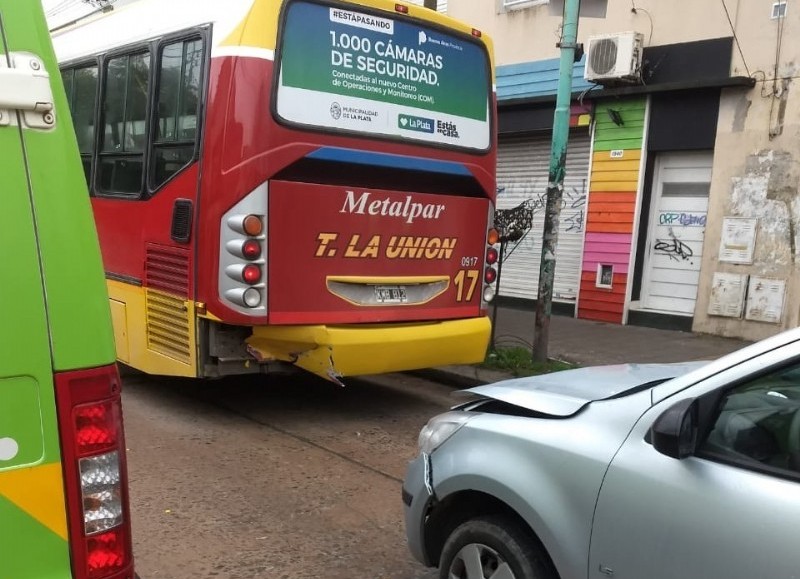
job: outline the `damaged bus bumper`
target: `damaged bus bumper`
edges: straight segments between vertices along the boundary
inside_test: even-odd
[[[391,372],[454,364],[471,364],[484,361],[491,328],[489,317],[426,323],[382,324],[356,326],[340,325],[272,326],[254,327],[252,335],[247,339],[248,351],[260,362],[285,361],[329,380],[338,382],[341,377]]]

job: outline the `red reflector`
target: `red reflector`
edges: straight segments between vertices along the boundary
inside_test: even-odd
[[[254,240],[246,240],[242,245],[242,255],[247,259],[252,260],[257,258],[261,256],[261,245],[258,241]]]
[[[486,283],[490,284],[494,282],[496,280],[497,276],[497,271],[493,268],[490,267],[485,269],[485,276],[484,278]]]
[[[490,265],[495,264],[498,260],[498,251],[495,249],[490,247],[487,251],[486,256],[486,263]]]
[[[404,5],[400,4],[396,4],[395,6],[395,10],[400,13],[405,14],[409,13],[408,12],[408,7]]]
[[[74,409],[75,433],[75,441],[78,455],[82,456],[88,453],[101,452],[116,446],[119,421],[117,405],[109,401],[101,403],[79,406]]]
[[[477,38],[480,38],[482,35],[481,31],[473,28],[472,31],[472,35]]]
[[[87,556],[86,560],[87,570],[88,579],[99,579],[121,570],[127,565],[126,554],[126,543],[123,533],[119,530],[115,530],[87,538]]]
[[[252,284],[258,283],[261,279],[261,269],[259,266],[252,264],[245,266],[242,270],[242,276],[243,280],[247,283]]]

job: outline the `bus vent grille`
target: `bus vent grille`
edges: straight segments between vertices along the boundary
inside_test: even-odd
[[[189,254],[188,249],[148,244],[146,249],[145,282],[146,287],[163,291],[183,297],[189,297]]]
[[[191,237],[192,217],[193,206],[191,200],[185,199],[178,199],[174,202],[171,227],[171,239],[179,243],[188,243]]]
[[[188,308],[182,299],[148,288],[146,292],[147,340],[149,349],[188,364],[191,362],[191,354],[189,316]]]

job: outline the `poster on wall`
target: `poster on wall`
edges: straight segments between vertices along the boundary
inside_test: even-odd
[[[719,255],[719,261],[724,262],[742,264],[753,264],[757,224],[756,218],[725,217],[723,221],[721,241]]]
[[[745,315],[746,320],[773,323],[780,323],[782,319],[786,286],[786,281],[781,279],[774,279],[759,277],[750,277]]]
[[[277,113],[284,120],[302,125],[407,139],[484,151],[491,146],[490,90],[491,84],[488,55],[482,43],[474,39],[419,25],[405,19],[299,1],[288,5],[278,58],[280,70],[276,101]]]

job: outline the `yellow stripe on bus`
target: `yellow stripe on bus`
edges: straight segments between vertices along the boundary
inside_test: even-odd
[[[67,541],[67,521],[63,489],[62,466],[59,462],[33,467],[7,471],[0,474],[0,494],[9,500],[22,510],[63,539]]]

